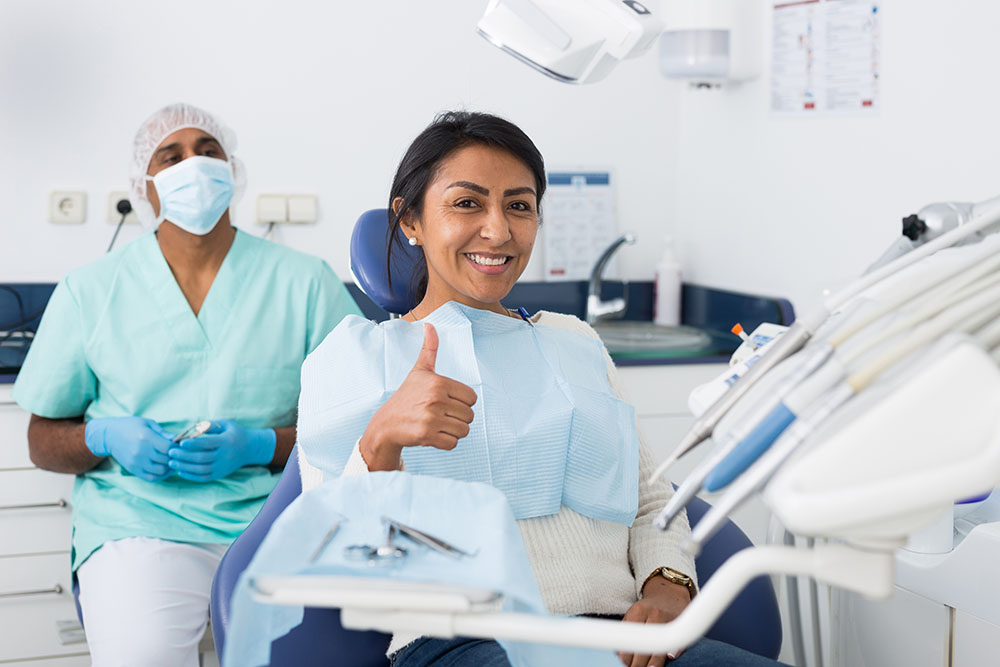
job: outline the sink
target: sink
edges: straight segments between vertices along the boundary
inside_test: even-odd
[[[617,320],[615,321],[600,321],[594,324],[594,328],[611,354],[652,353],[658,356],[688,356],[703,350],[711,345],[713,339],[705,332],[689,326],[663,326],[650,322]]]

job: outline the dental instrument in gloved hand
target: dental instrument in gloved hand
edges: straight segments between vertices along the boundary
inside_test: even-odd
[[[206,433],[211,426],[211,421],[204,420],[196,423],[184,430],[172,439],[172,443],[177,443],[183,440],[200,436]]]
[[[91,452],[100,457],[112,457],[127,471],[143,480],[152,482],[164,479],[169,475],[169,451],[173,435],[163,430],[158,423],[150,419],[132,416],[96,418],[87,422],[85,429],[85,444]]]
[[[205,434],[180,441],[169,449],[169,467],[183,479],[205,482],[223,478],[244,466],[255,465],[265,466],[271,463],[276,449],[276,432],[272,428],[258,429],[246,428],[231,420],[212,421]]]

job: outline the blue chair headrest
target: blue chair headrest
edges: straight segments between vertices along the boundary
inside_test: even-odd
[[[350,247],[350,267],[355,282],[360,289],[379,306],[390,313],[405,314],[418,304],[415,292],[416,286],[412,280],[415,268],[423,259],[423,251],[419,248],[408,245],[408,240],[398,227],[396,236],[400,242],[393,250],[392,261],[392,289],[389,288],[386,258],[389,239],[387,209],[373,209],[362,214],[354,227]]]

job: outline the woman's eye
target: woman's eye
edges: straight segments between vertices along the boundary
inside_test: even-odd
[[[523,212],[529,212],[533,211],[529,203],[523,202],[512,202],[511,207],[518,211]]]
[[[472,208],[478,205],[474,200],[470,199],[463,199],[456,202],[456,206],[462,208]]]

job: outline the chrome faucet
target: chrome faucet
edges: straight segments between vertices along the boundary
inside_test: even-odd
[[[589,282],[585,316],[585,320],[591,324],[599,320],[619,318],[624,315],[627,305],[627,283],[623,283],[623,296],[606,301],[601,300],[601,275],[607,263],[622,244],[634,244],[636,240],[635,236],[629,232],[619,237],[606,248],[596,262],[592,270]]]

